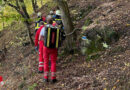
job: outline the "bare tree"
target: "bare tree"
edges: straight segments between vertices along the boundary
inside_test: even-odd
[[[32,40],[30,29],[30,21],[29,23],[30,17],[28,13],[25,5],[24,0],[15,0],[14,3],[15,3],[14,5],[11,1],[7,0],[4,0],[7,5],[15,9],[24,19],[24,21],[23,21],[27,28],[28,35],[30,40],[31,44],[34,45],[33,38]]]

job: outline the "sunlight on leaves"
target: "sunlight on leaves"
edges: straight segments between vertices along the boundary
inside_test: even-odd
[[[64,87],[64,84],[61,84],[62,87]]]
[[[83,26],[82,29],[84,32],[87,28],[87,26]]]
[[[111,89],[114,90],[116,89],[116,86],[115,86]]]
[[[106,78],[103,78],[103,80],[106,80]]]
[[[104,48],[108,48],[109,47],[107,43],[102,43]]]
[[[123,63],[126,65],[124,66],[130,67],[130,63],[126,63],[127,62]]]
[[[90,65],[89,63],[87,66],[88,68],[92,66]]]
[[[104,90],[107,90],[107,88],[104,88]]]

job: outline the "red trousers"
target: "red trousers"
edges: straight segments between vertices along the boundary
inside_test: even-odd
[[[56,64],[57,56],[57,52],[58,50],[57,49],[53,49],[45,47],[44,48],[44,78],[47,79],[48,79],[49,73],[49,56],[51,60],[51,79],[56,79]]]
[[[43,41],[39,41],[39,71],[43,71],[44,70],[43,57]]]

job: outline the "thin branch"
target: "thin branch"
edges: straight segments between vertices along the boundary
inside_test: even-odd
[[[24,1],[25,0],[19,0],[19,1],[21,5],[22,10],[24,11],[24,15],[26,19],[29,19],[30,17],[26,9],[26,7]]]
[[[14,4],[7,3],[9,6],[15,8],[17,10],[18,10],[17,6],[13,5]]]
[[[18,1],[18,0],[16,0],[16,5],[20,11],[20,7]]]
[[[22,15],[23,18],[25,18],[24,13],[23,15],[22,11],[19,10],[18,7],[9,3],[6,4],[13,8],[21,15]]]

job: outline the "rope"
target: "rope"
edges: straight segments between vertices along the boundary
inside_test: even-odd
[[[72,35],[76,30],[80,30],[82,28],[77,28],[72,31],[72,32],[65,35],[66,36]]]

